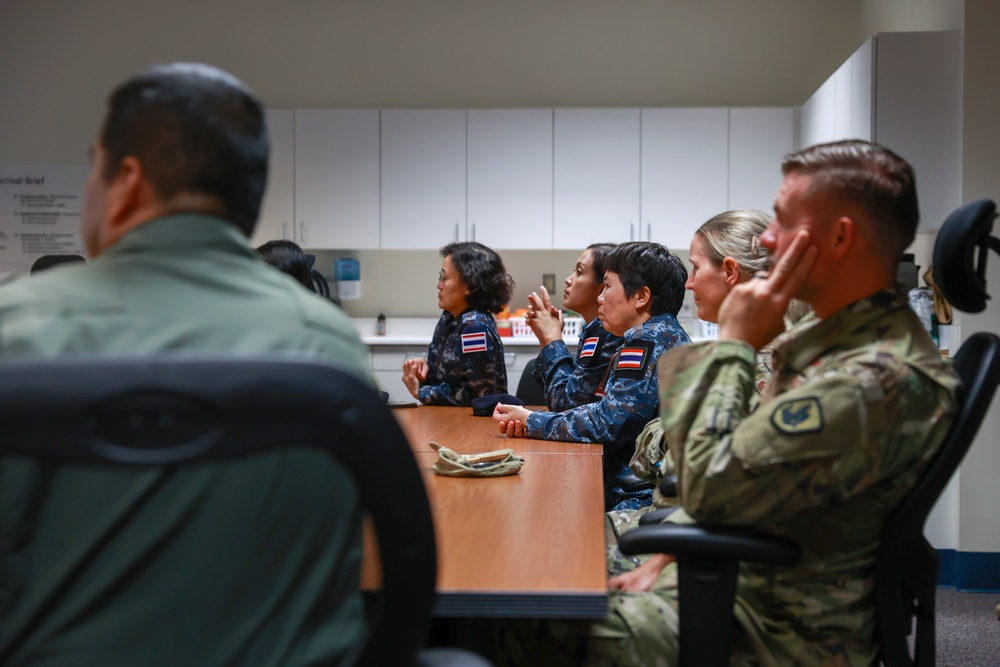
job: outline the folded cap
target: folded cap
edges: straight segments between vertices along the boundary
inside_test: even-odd
[[[494,409],[500,403],[524,406],[525,402],[513,395],[504,393],[483,396],[472,399],[471,404],[474,416],[492,416]]]
[[[433,468],[436,473],[447,476],[468,477],[488,477],[517,474],[524,462],[524,458],[514,455],[512,448],[476,454],[467,455],[459,454],[431,440],[430,446],[438,452],[438,458],[434,464]]]

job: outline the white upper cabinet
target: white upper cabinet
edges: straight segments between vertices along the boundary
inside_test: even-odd
[[[640,111],[636,109],[556,109],[554,128],[554,206],[553,247],[557,249],[581,249],[595,242],[619,242],[639,239],[640,137]]]
[[[729,137],[729,110],[725,108],[665,108],[642,110],[641,161],[641,239],[660,243],[672,249],[687,249],[695,230],[709,218],[726,210],[728,201]]]
[[[495,249],[546,249],[552,247],[553,191],[553,111],[549,109],[485,109],[468,111],[468,149],[467,153],[468,203],[467,231],[469,240],[477,241]]]
[[[467,240],[466,229],[466,110],[382,110],[381,177],[381,249],[436,249],[451,242]]]
[[[800,109],[799,147],[839,140],[856,138],[872,140],[896,152],[913,166],[917,179],[922,231],[937,229],[954,207],[961,203],[961,110],[962,88],[961,39],[958,32],[901,32],[880,34],[867,40],[810,98]]]
[[[874,38],[870,38],[824,82],[801,108],[798,147],[803,147],[849,138],[871,140],[873,117],[872,99]]]
[[[379,112],[375,110],[325,110],[296,110],[295,151],[295,186],[296,218],[295,239],[301,246],[311,248],[334,248],[373,249],[379,247]]]
[[[728,209],[756,209],[770,215],[773,211],[773,202],[782,181],[781,164],[783,156],[793,150],[794,134],[794,112],[792,108],[730,108],[729,194]]]
[[[295,140],[294,111],[289,109],[267,109],[266,116],[270,139],[270,153],[267,186],[256,228],[250,240],[252,246],[257,247],[268,241],[281,239],[294,240],[294,144]]]

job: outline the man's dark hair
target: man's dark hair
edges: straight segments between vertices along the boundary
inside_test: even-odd
[[[249,237],[256,223],[266,183],[268,162],[268,136],[263,107],[244,84],[221,70],[202,64],[177,63],[154,67],[129,79],[113,91],[108,101],[108,112],[100,134],[100,142],[106,157],[104,179],[109,182],[118,171],[124,157],[133,156],[141,163],[145,174],[160,199],[167,200],[181,193],[196,193],[214,196],[224,208],[223,214]]]
[[[897,264],[904,250],[913,242],[919,220],[919,211],[914,171],[906,161],[890,150],[877,144],[860,140],[847,140],[813,146],[784,156],[782,167],[783,175],[793,173],[807,175],[813,179],[812,193],[828,192],[851,201],[865,208],[876,225],[875,235],[894,254],[893,259]]]
[[[507,272],[499,255],[491,249],[477,242],[461,242],[447,245],[440,250],[442,257],[450,257],[455,268],[458,272],[462,283],[469,291],[466,301],[469,308],[490,313],[498,313],[509,303],[514,287],[514,282]]]
[[[314,291],[310,264],[308,259],[300,246],[292,241],[284,240],[272,240],[256,248],[268,264],[291,276],[304,286]]]
[[[609,243],[593,243],[586,248],[591,251],[591,261],[592,269],[595,275],[595,281],[598,285],[603,284],[606,270],[606,261],[607,257],[617,244]]]
[[[688,275],[682,261],[661,244],[649,242],[629,242],[620,244],[606,257],[605,270],[616,273],[621,281],[626,297],[631,298],[641,287],[646,286],[650,289],[651,298],[650,314],[654,316],[666,313],[676,317],[684,301],[685,285]]]

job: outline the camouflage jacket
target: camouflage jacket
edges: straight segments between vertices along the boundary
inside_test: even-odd
[[[428,352],[427,360],[429,368],[428,374],[418,391],[419,400],[424,404],[462,406],[470,405],[472,398],[507,392],[507,378],[503,347],[493,318],[490,314],[467,309],[458,318],[447,312],[443,312],[436,326]]]
[[[581,405],[598,401],[601,397],[596,392],[607,373],[611,359],[623,342],[622,338],[606,331],[599,319],[595,319],[583,327],[580,334],[578,350],[575,361],[570,355],[566,345],[561,339],[544,346],[536,360],[535,377],[541,380],[549,409],[553,411],[564,411]]]
[[[740,575],[736,615],[743,630],[735,641],[741,664],[784,665],[870,665],[877,654],[872,570],[884,521],[915,481],[943,440],[955,412],[958,380],[949,362],[941,356],[898,289],[866,297],[824,320],[809,318],[774,341],[773,372],[755,410],[749,410],[755,393],[755,356],[750,346],[732,340],[696,345],[666,355],[660,360],[661,388],[662,421],[679,477],[679,497],[683,510],[672,520],[749,526],[791,539],[802,547],[803,561],[793,569],[745,564]]]
[[[690,338],[673,315],[663,313],[626,332],[622,344],[609,367],[607,378],[599,389],[602,400],[557,413],[541,411],[532,412],[527,421],[525,434],[529,437],[557,440],[600,443],[604,444],[604,466],[605,504],[607,509],[615,508],[628,495],[621,489],[621,481],[630,474],[628,463],[633,451],[636,437],[645,425],[656,413],[658,405],[656,363],[661,354],[667,349],[690,342]],[[646,493],[645,506],[652,493]]]

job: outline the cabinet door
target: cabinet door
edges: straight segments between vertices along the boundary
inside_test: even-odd
[[[552,224],[553,112],[549,109],[468,110],[468,237],[495,249],[550,249],[552,245]]]
[[[382,190],[381,247],[385,249],[436,249],[450,242],[466,239],[466,110],[384,110],[382,114]]]
[[[294,240],[294,111],[289,109],[267,109],[266,116],[270,139],[270,152],[267,187],[256,227],[250,241],[251,245],[255,247],[272,240]]]
[[[640,135],[640,113],[638,109],[556,109],[554,125],[554,205],[553,247],[557,249],[582,249],[594,242],[619,242],[639,239]]]
[[[793,108],[730,108],[730,136],[729,209],[752,208],[768,213],[773,212],[773,202],[782,180],[781,163],[783,156],[793,150],[794,117]]]
[[[641,205],[642,219],[641,238],[663,244],[672,249],[687,249],[695,231],[703,222],[728,208],[729,110],[725,108],[692,108],[688,109],[642,109]]]
[[[295,161],[296,241],[304,247],[314,248],[373,249],[379,247],[379,115],[377,110],[297,110],[296,114]]]

